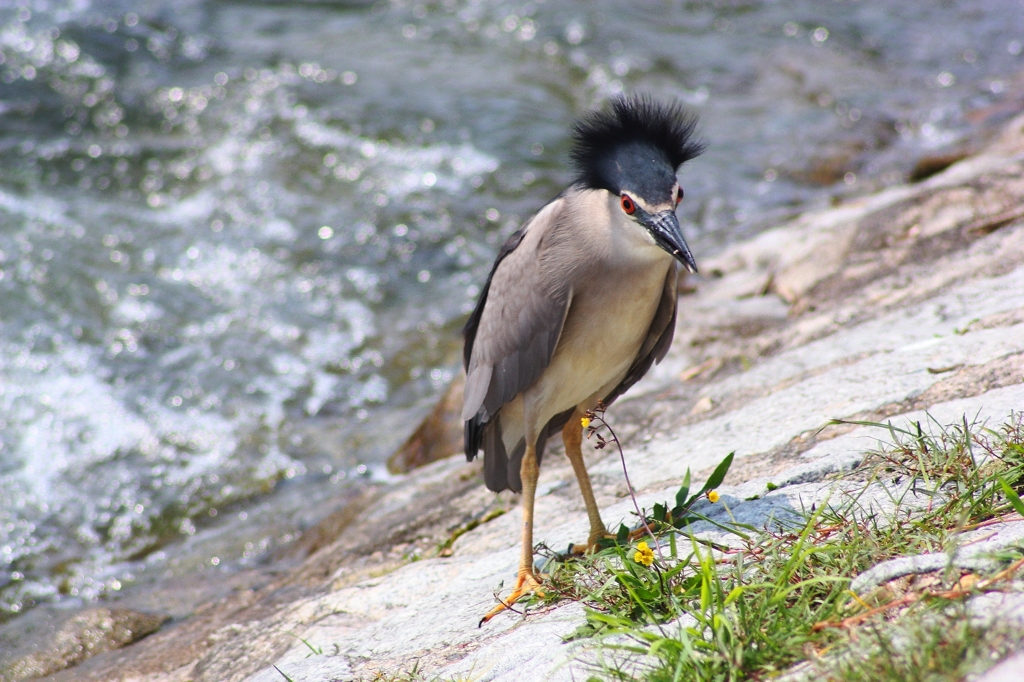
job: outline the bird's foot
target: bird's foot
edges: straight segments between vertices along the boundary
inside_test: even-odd
[[[591,537],[586,543],[574,544],[570,545],[567,554],[562,556],[581,556],[594,553],[616,542],[617,536],[610,533],[606,532],[595,537]],[[631,531],[626,537],[626,542],[631,543],[645,536],[649,535],[647,528],[642,526]]]
[[[642,524],[639,528],[635,528],[627,535],[627,541],[631,543],[636,540],[645,536],[649,536],[648,528]]]
[[[540,579],[531,571],[521,571],[518,576],[514,589],[505,599],[498,598],[499,604],[490,610],[480,621],[478,626],[482,626],[496,615],[506,610],[511,609],[512,605],[525,595],[533,594],[539,596],[544,595]]]
[[[581,556],[594,553],[602,549],[602,542],[609,539],[614,540],[615,536],[608,533],[605,533],[596,537],[591,537],[586,543],[574,544],[570,545],[567,555],[576,556]]]

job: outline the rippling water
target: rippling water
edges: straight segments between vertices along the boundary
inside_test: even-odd
[[[324,514],[358,481],[374,475],[457,368],[458,331],[501,239],[565,183],[566,129],[573,117],[624,89],[677,97],[699,111],[710,151],[684,171],[683,225],[698,255],[832,198],[902,181],[916,155],[958,142],[978,119],[990,120],[1020,108],[1024,31],[1023,2],[587,2],[456,0],[437,2],[302,2],[19,0],[0,8],[0,619],[47,600],[95,599],[179,561],[172,573],[255,561]]]

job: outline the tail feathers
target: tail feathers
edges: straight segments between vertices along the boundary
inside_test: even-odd
[[[464,445],[467,461],[473,461],[477,455],[482,444],[483,432],[487,424],[482,421],[479,415],[478,415],[464,422]]]
[[[483,431],[484,467],[484,477],[487,488],[495,492],[499,492],[509,488],[508,465],[508,458],[501,435],[500,418],[495,418],[485,426]],[[514,481],[519,482],[518,471]]]
[[[524,438],[518,441],[511,454],[507,453],[502,436],[499,415],[482,427],[482,437],[476,442],[484,447],[484,477],[487,488],[495,492],[509,489],[517,493],[522,492],[521,465],[526,448]],[[547,440],[554,434],[561,430],[572,415],[575,407],[554,416],[541,431],[537,439],[536,450],[539,466],[542,460]],[[467,440],[469,437],[470,421],[466,421]],[[480,428],[479,424],[473,428]]]

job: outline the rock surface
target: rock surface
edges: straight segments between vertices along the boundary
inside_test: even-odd
[[[1024,117],[1014,120],[987,148],[918,184],[894,188],[826,211],[806,215],[700,263],[708,278],[690,282],[696,290],[681,300],[678,332],[671,355],[608,414],[624,443],[631,477],[642,506],[671,499],[688,467],[700,479],[731,450],[738,456],[721,494],[737,520],[761,526],[770,515],[809,505],[829,493],[826,474],[854,467],[875,443],[879,431],[848,425],[828,425],[831,419],[906,422],[931,417],[943,424],[974,418],[997,424],[1024,405]],[[342,680],[414,670],[448,680],[582,679],[595,653],[561,640],[584,619],[580,605],[567,603],[524,619],[507,613],[478,630],[476,621],[494,602],[494,592],[514,579],[520,522],[515,495],[487,493],[478,466],[455,454],[369,492],[352,505],[343,522],[329,520],[294,571],[262,580],[241,581],[236,591],[123,650],[104,652],[52,677],[56,680],[289,680]],[[535,539],[559,549],[587,534],[585,513],[568,462],[555,451],[545,457],[537,498]],[[605,450],[587,454],[598,500],[609,525],[631,517],[618,455]]]
[[[168,617],[137,612],[126,609],[91,608],[75,613],[62,613],[55,609],[42,609],[32,614],[30,619],[18,623],[18,629],[37,629],[38,637],[32,641],[46,643],[32,651],[19,651],[17,646],[8,646],[0,636],[0,681],[5,682],[42,677],[73,666],[94,655],[120,648],[157,630]]]

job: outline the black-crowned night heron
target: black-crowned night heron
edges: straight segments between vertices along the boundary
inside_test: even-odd
[[[587,509],[591,532],[585,550],[606,535],[581,453],[583,414],[601,402],[608,406],[665,356],[673,337],[677,306],[677,262],[696,273],[695,261],[681,233],[675,210],[684,195],[675,175],[680,165],[702,153],[703,145],[692,138],[697,119],[677,104],[662,104],[642,96],[617,98],[606,109],[586,115],[573,127],[575,182],[524,224],[501,248],[476,306],[465,327],[464,361],[467,377],[464,394],[465,446],[469,461],[484,447],[484,479],[489,490],[522,492],[523,524],[521,558],[515,587],[506,601],[485,616],[482,623],[540,584],[533,567],[533,508],[540,463],[547,437],[560,430]]]

